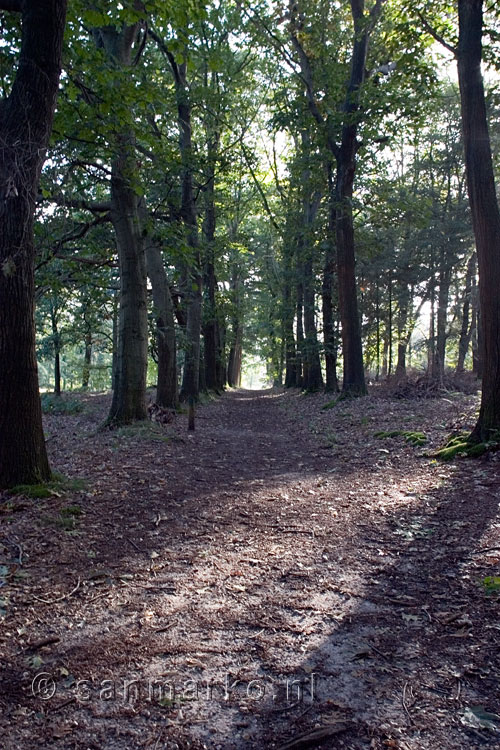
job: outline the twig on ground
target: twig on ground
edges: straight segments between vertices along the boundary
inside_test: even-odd
[[[77,583],[77,584],[69,593],[57,598],[50,600],[45,599],[37,596],[33,594],[32,597],[36,600],[49,605],[69,599],[72,595],[76,593],[80,587],[81,581],[79,577]]]
[[[407,716],[410,724],[413,726],[414,722],[409,712],[409,710],[406,701],[406,691],[408,686],[408,682],[406,682],[403,687],[402,701],[402,705]]]
[[[51,645],[60,642],[60,636],[50,636],[45,638],[44,638],[34,642],[29,642],[26,646],[26,650],[37,650],[45,646]]]
[[[500,546],[492,546],[494,547],[485,548],[474,551],[471,553],[474,555],[486,553],[494,551],[500,551]]]
[[[367,646],[376,653],[381,656],[384,660],[389,661],[390,661],[387,655],[377,648],[372,644],[368,642],[367,641]]]
[[[128,541],[136,551],[142,554],[146,554],[144,550],[139,547],[133,540],[127,537],[125,537],[126,541]]]
[[[322,741],[330,738],[345,731],[349,727],[344,723],[339,723],[339,724],[323,727],[307,733],[303,734],[279,747],[279,750],[304,750],[307,748],[314,748]]]

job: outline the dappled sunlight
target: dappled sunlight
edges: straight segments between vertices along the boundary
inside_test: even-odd
[[[155,742],[167,718],[172,732],[204,744],[208,724],[218,742],[233,747],[272,747],[276,739],[314,731],[316,723],[346,727],[352,742],[371,736],[411,740],[414,711],[427,710],[423,684],[438,691],[452,690],[454,633],[463,626],[459,617],[445,624],[465,599],[485,598],[469,569],[468,547],[491,534],[490,522],[498,508],[493,485],[477,470],[465,476],[452,467],[417,464],[414,449],[401,446],[393,455],[378,442],[367,439],[374,429],[366,420],[382,420],[373,403],[341,405],[334,419],[338,436],[322,446],[323,434],[332,417],[320,407],[328,400],[279,390],[258,393],[238,389],[201,409],[196,432],[188,438],[178,425],[165,429],[163,441],[157,434],[129,430],[101,434],[97,446],[91,423],[78,437],[78,450],[59,461],[59,469],[87,476],[88,488],[70,500],[82,509],[70,535],[57,521],[69,501],[55,497],[43,512],[50,523],[41,526],[32,509],[15,532],[30,537],[31,617],[50,615],[50,634],[60,638],[57,648],[43,652],[43,669],[53,676],[56,692],[49,705],[70,714],[84,732],[94,726],[103,738],[116,719],[131,743],[141,734]],[[450,711],[440,722],[426,721],[434,737],[460,731]],[[480,517],[469,513],[469,488],[481,489],[483,512]],[[48,580],[42,576],[47,546],[59,550]],[[43,640],[48,628],[41,623],[29,638]],[[383,409],[388,420],[395,419],[396,402]],[[66,438],[54,431],[53,455]],[[352,459],[341,459],[344,439],[348,440]],[[469,658],[474,660],[474,640],[470,641]],[[476,683],[471,696],[481,701]],[[468,541],[457,545],[458,534]]]

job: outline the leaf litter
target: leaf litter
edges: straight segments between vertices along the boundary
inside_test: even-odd
[[[452,749],[497,746],[500,707],[499,598],[483,581],[496,579],[500,567],[499,468],[498,455],[440,465],[424,456],[419,446],[397,439],[382,451],[374,433],[411,427],[424,432],[432,449],[441,445],[451,429],[471,427],[477,403],[473,395],[413,403],[376,394],[325,409],[329,397],[275,389],[266,392],[234,391],[203,407],[195,434],[188,435],[185,415],[149,429],[95,432],[108,407],[107,395],[82,396],[83,411],[72,416],[48,415],[45,424],[54,468],[67,477],[85,479],[81,487],[42,499],[1,495],[0,590],[0,726],[3,748],[213,748],[269,750],[288,747]]]

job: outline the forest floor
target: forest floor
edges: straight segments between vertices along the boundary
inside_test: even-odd
[[[478,397],[454,393],[440,399],[394,399],[374,390],[371,396],[325,409],[330,397],[272,390],[262,392],[232,391],[198,409],[196,432],[188,434],[185,414],[166,426],[151,424],[96,433],[109,405],[108,395],[79,396],[85,411],[71,416],[47,415],[45,425],[53,467],[67,477],[84,479],[84,485],[40,499],[0,495],[0,601],[3,617],[0,633],[0,737],[4,750],[49,748],[114,750],[200,748],[264,750],[275,748],[398,748],[405,750],[500,748],[500,594],[486,591],[484,577],[500,575],[500,454],[440,464],[425,454],[441,445],[451,431],[473,425]],[[424,447],[414,447],[402,437],[375,438],[377,430],[421,430],[429,439]]]

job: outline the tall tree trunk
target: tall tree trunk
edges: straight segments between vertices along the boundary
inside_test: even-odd
[[[205,87],[211,91],[216,105],[207,109],[204,120],[207,148],[207,159],[206,164],[204,198],[205,211],[203,225],[203,231],[205,251],[204,264],[203,350],[203,371],[204,389],[218,391],[218,359],[220,359],[217,305],[216,299],[217,283],[215,268],[215,257],[216,245],[215,241],[217,218],[215,195],[215,178],[221,137],[220,112],[221,103],[219,73],[215,71],[208,71],[208,60],[205,59],[204,79]]]
[[[191,103],[187,75],[187,62],[178,63],[173,55],[164,44],[160,43],[171,65],[176,91],[180,149],[182,162],[181,207],[181,214],[186,234],[186,243],[190,250],[190,256],[186,263],[185,273],[186,343],[182,385],[180,395],[182,401],[196,402],[199,398],[200,372],[200,344],[202,317],[202,272],[196,208],[193,186],[193,157]]]
[[[146,400],[147,352],[148,343],[147,284],[144,241],[140,218],[140,199],[134,187],[138,171],[135,136],[131,125],[122,126],[114,136],[111,170],[111,220],[115,231],[120,273],[120,299],[115,379],[112,402],[107,420],[108,425],[120,425],[147,418]],[[94,29],[93,34],[96,46],[103,50],[111,64],[122,70],[130,69],[132,49],[138,34],[139,23],[128,26],[108,26]]]
[[[375,379],[378,383],[380,376],[380,310],[379,287],[379,283],[377,278],[376,285],[376,372]]]
[[[361,330],[358,307],[355,271],[355,255],[353,221],[351,204],[354,173],[354,164],[349,165],[345,163],[339,168],[335,201],[339,207],[337,211],[336,231],[338,287],[340,317],[342,326],[343,374],[343,392],[350,395],[362,395],[366,393],[361,336]]]
[[[431,281],[430,298],[429,332],[427,346],[427,375],[432,378],[436,377],[435,366],[436,362],[435,351],[436,347],[435,320],[435,287],[434,276]]]
[[[112,364],[111,383],[112,391],[115,391],[117,380],[118,358],[118,348],[119,306],[119,293],[116,289],[113,293],[112,324]]]
[[[389,272],[388,295],[388,311],[387,334],[387,354],[385,371],[387,376],[392,375],[393,365],[393,281],[391,272]]]
[[[217,366],[217,360],[220,353],[218,345],[218,326],[216,300],[217,281],[215,273],[215,243],[216,221],[215,198],[215,156],[211,147],[209,154],[210,171],[205,191],[205,215],[203,225],[205,244],[204,283],[205,291],[205,298],[203,332],[204,346],[204,376],[206,389],[218,391]]]
[[[472,297],[472,311],[471,332],[472,350],[473,372],[479,380],[482,378],[483,370],[483,364],[484,358],[482,348],[482,339],[480,322],[479,303],[479,298],[477,286],[474,278],[473,280]]]
[[[344,121],[342,128],[340,147],[334,150],[337,166],[335,193],[332,197],[336,208],[336,232],[339,308],[342,327],[342,334],[344,369],[342,391],[349,395],[364,395],[366,391],[364,371],[360,321],[358,306],[355,269],[355,248],[352,206],[353,188],[356,166],[357,138],[359,115],[359,103],[360,91],[365,79],[367,54],[370,34],[381,12],[382,2],[377,0],[369,14],[365,15],[363,0],[351,0],[351,9],[354,26],[354,36],[350,78],[343,107]]]
[[[296,356],[297,366],[297,387],[301,388],[304,387],[304,363],[305,359],[304,354],[304,339],[303,316],[303,284],[300,278],[297,284],[297,302],[296,325],[297,352]]]
[[[285,387],[290,388],[296,387],[297,383],[297,372],[296,349],[293,326],[294,316],[294,307],[292,297],[291,281],[289,277],[284,279],[284,297],[283,301],[284,311],[283,329],[285,349]]]
[[[302,268],[303,288],[304,336],[304,378],[303,387],[309,391],[315,391],[322,388],[323,384],[316,324],[315,295],[315,275],[313,271],[314,246],[313,231],[313,226],[322,195],[318,190],[314,191],[311,177],[310,162],[310,136],[308,130],[302,130],[302,157],[305,163],[302,174],[301,226],[299,230],[297,245],[297,255],[298,265]]]
[[[484,362],[482,385],[482,396],[479,417],[471,438],[477,440],[487,440],[493,432],[500,429],[500,293],[500,212],[496,193],[481,68],[482,48],[482,0],[458,0],[459,16],[458,73],[459,80],[467,182],[477,253],[479,273],[480,321],[483,342]]]
[[[456,368],[456,374],[460,374],[464,372],[465,361],[471,340],[472,333],[471,312],[473,276],[475,275],[476,261],[475,253],[473,253],[469,259],[466,270],[464,295],[462,305],[462,317],[460,334],[458,346],[458,356]]]
[[[292,43],[298,55],[309,108],[314,118],[323,130],[327,145],[337,164],[335,189],[330,191],[330,204],[336,215],[336,237],[339,309],[342,326],[343,372],[343,392],[348,395],[362,395],[366,394],[360,323],[358,308],[355,269],[355,251],[352,206],[353,186],[356,168],[357,135],[360,119],[360,95],[366,73],[366,59],[370,36],[380,16],[385,0],[375,0],[369,12],[365,13],[365,0],[351,0],[350,4],[354,28],[351,70],[342,111],[343,117],[340,145],[335,142],[337,125],[330,115],[325,117],[317,101],[314,86],[312,61],[302,42],[303,19],[296,3],[290,0],[289,6]]]
[[[388,366],[390,345],[389,334],[387,328],[384,333],[383,340],[382,364],[381,375],[382,378],[386,378],[389,373]]]
[[[295,339],[293,327],[294,319],[294,300],[292,294],[292,282],[294,278],[292,266],[292,258],[291,239],[288,235],[285,239],[284,254],[283,289],[283,335],[285,347],[285,387],[290,388],[296,387],[297,383],[297,368]]]
[[[10,95],[0,101],[0,209],[2,227],[0,234],[0,488],[49,480],[50,472],[43,432],[35,344],[34,305],[34,260],[33,217],[40,173],[51,129],[59,79],[66,8],[66,0],[41,0],[34,2],[23,1],[17,2],[0,2],[0,10],[21,10],[22,38],[18,67]]]
[[[228,384],[232,387],[239,387],[241,384],[241,372],[242,354],[241,327],[238,325],[234,334],[234,341],[230,349],[228,364]]]
[[[85,334],[84,349],[84,359],[82,371],[82,390],[88,390],[89,386],[90,377],[90,373],[92,354],[92,348],[93,344],[92,339],[92,333],[89,326]]]
[[[406,377],[406,357],[409,338],[408,322],[409,310],[412,304],[412,296],[408,284],[403,283],[398,294],[399,300],[397,322],[398,341],[397,358],[395,373],[396,377],[401,378]]]
[[[329,217],[329,236],[325,254],[322,288],[322,311],[326,377],[325,388],[326,392],[335,392],[339,390],[337,374],[337,347],[335,331],[333,300],[335,265],[335,248],[334,244],[335,232],[335,213],[330,206]],[[329,164],[328,172],[329,192],[332,192],[332,168]]]
[[[120,273],[120,288],[117,355],[114,392],[107,423],[116,425],[147,419],[146,398],[147,351],[148,341],[147,296],[147,284],[144,241],[141,229],[138,196],[130,184],[130,178],[136,168],[133,140],[132,135],[122,135],[117,140],[115,157],[112,163],[111,192],[111,218],[116,234]]]
[[[52,305],[51,312],[51,319],[52,337],[54,357],[54,393],[57,397],[61,395],[61,370],[60,359],[61,343],[59,330],[58,328],[57,313],[54,307]]]
[[[154,313],[156,320],[156,335],[158,355],[158,370],[157,379],[156,402],[160,407],[175,409],[178,404],[176,343],[174,307],[161,250],[154,238],[147,238],[146,243],[146,259],[147,273],[151,283],[153,298]]]
[[[446,261],[444,251],[442,254],[439,281],[436,338],[436,342],[434,355],[433,376],[437,378],[442,382],[444,377],[446,347],[447,333],[446,328],[448,307],[449,289],[451,281],[451,269],[445,265]]]
[[[219,356],[217,362],[217,380],[218,390],[222,391],[225,387],[227,383],[227,373],[226,350],[226,344],[227,332],[225,319],[224,321],[223,319],[217,328],[218,335],[217,340],[219,351]]]
[[[242,345],[243,331],[241,311],[241,277],[240,270],[235,263],[231,277],[232,311],[231,319],[232,321],[232,335],[228,361],[227,376],[228,385],[232,387],[238,387],[241,381]]]
[[[396,377],[401,378],[405,378],[407,373],[406,368],[406,358],[408,342],[405,329],[407,321],[407,309],[405,309],[400,311],[400,317],[398,321],[398,340],[397,359],[395,373]]]
[[[317,336],[315,306],[315,280],[313,272],[313,262],[311,249],[308,248],[303,272],[304,282],[304,342],[305,356],[304,379],[303,387],[309,391],[316,391],[323,387],[323,382],[320,359],[319,344]]]

